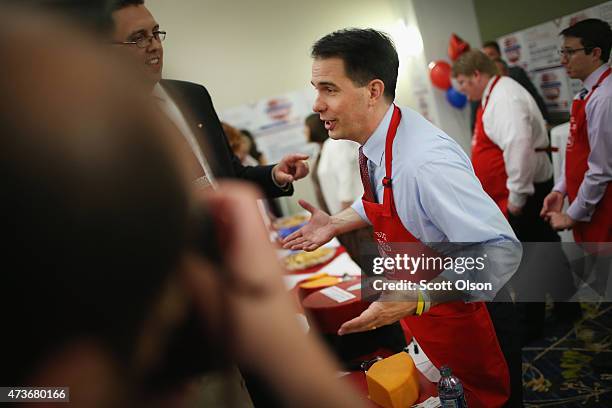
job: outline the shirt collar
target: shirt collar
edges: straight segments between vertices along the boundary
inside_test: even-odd
[[[583,84],[584,88],[586,88],[589,92],[599,79],[603,72],[609,68],[609,64],[603,64],[603,65],[590,74],[585,80]]]
[[[161,101],[165,102],[170,98],[168,94],[165,89],[161,86],[159,82],[154,86],[152,93],[152,96],[157,99]]]
[[[484,110],[484,106],[489,95],[490,94],[493,83],[498,76],[494,75],[495,76],[491,77],[486,86],[482,97],[481,100],[481,105]]]
[[[386,143],[386,137],[393,113],[395,104],[391,104],[382,120],[376,129],[363,146],[363,154],[371,161],[378,166],[381,166]]]

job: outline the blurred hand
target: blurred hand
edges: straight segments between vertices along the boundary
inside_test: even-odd
[[[200,264],[190,270],[188,285],[206,323],[216,322],[216,338],[225,343],[234,354],[231,358],[242,367],[248,367],[273,386],[284,405],[300,408],[334,406],[360,407],[364,406],[359,396],[344,383],[337,380],[336,373],[341,369],[329,355],[326,348],[314,337],[306,335],[296,319],[294,303],[281,279],[283,272],[260,215],[255,199],[261,198],[254,188],[237,182],[229,183],[221,183],[217,190],[202,192],[200,197],[210,210],[221,209],[220,213],[213,215],[219,218],[218,229],[222,229],[223,238],[223,266],[214,265],[213,273],[206,273],[206,259],[200,257]]]
[[[238,182],[226,182],[220,184],[218,189],[199,192],[198,198],[211,212],[216,219],[217,229],[222,235],[222,265],[211,265],[208,269],[214,273],[204,273],[203,263],[199,268],[192,268],[189,285],[203,316],[208,323],[215,322],[216,326],[213,331],[231,345],[239,360],[260,366],[269,363],[264,360],[272,358],[266,351],[273,342],[269,333],[282,333],[286,336],[302,333],[296,319],[292,301],[282,281],[283,272],[260,215],[256,200],[261,197],[254,187]],[[224,332],[229,326],[231,333]],[[223,210],[215,213],[215,209]]]
[[[282,242],[285,249],[312,251],[331,240],[335,235],[335,229],[332,223],[332,217],[328,214],[321,210],[316,208],[304,200],[299,200],[299,204],[311,214],[311,218],[309,222],[301,228],[285,238]]]
[[[416,312],[417,301],[376,301],[371,304],[361,315],[343,324],[338,331],[338,335],[342,335],[373,330],[380,327],[394,323],[406,316],[412,315]]]
[[[284,185],[303,178],[310,172],[306,161],[309,157],[308,155],[300,154],[290,154],[286,156],[273,168],[272,173],[274,178],[279,185]]]
[[[518,216],[522,214],[522,207],[518,207],[508,203],[507,208],[509,213],[513,215],[514,216]]]
[[[236,182],[224,182],[215,190],[208,189],[199,193],[199,198],[210,211],[216,222],[216,228],[222,239],[221,244],[221,257],[230,276],[224,276],[228,285],[236,284],[235,291],[251,286],[267,290],[284,290],[281,282],[282,270],[278,262],[274,248],[269,241],[269,237],[259,210],[256,201],[262,197],[256,189],[244,183]]]
[[[563,230],[570,229],[574,227],[577,222],[574,220],[565,213],[559,212],[549,212],[548,214],[549,222],[552,228],[556,230]]]
[[[549,213],[554,212],[561,212],[563,205],[564,196],[561,192],[555,191],[550,192],[545,198],[543,202],[543,206],[541,211],[540,216],[549,221]]]

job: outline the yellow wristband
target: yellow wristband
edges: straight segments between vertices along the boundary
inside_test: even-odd
[[[425,305],[423,299],[423,297],[421,291],[418,291],[417,294],[417,300],[416,315],[420,315],[424,312],[423,311]]]

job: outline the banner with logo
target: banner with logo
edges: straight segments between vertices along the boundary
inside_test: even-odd
[[[246,129],[253,133],[258,149],[262,152],[269,163],[277,162],[285,155],[289,153],[301,153],[310,154],[312,149],[307,143],[304,131],[304,119],[313,112],[312,108],[315,94],[313,89],[308,88],[303,90],[291,92],[286,94],[263,99],[255,103],[243,105],[223,111],[220,115],[221,120],[239,129]]]
[[[559,34],[562,30],[582,20],[589,18],[597,18],[612,24],[612,1],[608,1],[599,5],[523,30],[500,37],[497,41],[502,52],[502,56],[510,66],[520,66],[528,73],[532,81],[542,96],[550,112],[569,112],[573,96],[582,88],[580,80],[570,80],[561,64],[558,52],[562,40]]]

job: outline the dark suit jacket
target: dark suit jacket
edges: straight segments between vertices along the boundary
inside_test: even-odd
[[[508,71],[508,76],[516,81],[531,94],[543,116],[544,120],[550,123],[550,116],[545,103],[543,99],[529,78],[525,70],[517,66],[511,66]],[[471,129],[474,130],[477,109],[481,102],[479,101],[473,101],[471,104]]]
[[[255,183],[261,188],[266,196],[271,198],[293,194],[293,188],[290,184],[285,190],[277,187],[272,180],[272,171],[273,165],[267,166],[243,166],[240,161],[232,152],[208,92],[204,86],[189,82],[173,80],[162,80],[161,84],[179,107],[189,124],[204,153],[215,176],[219,178],[237,178]]]

